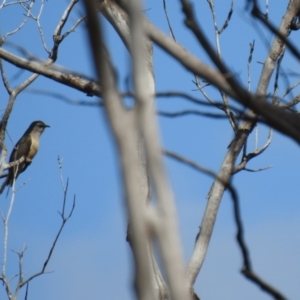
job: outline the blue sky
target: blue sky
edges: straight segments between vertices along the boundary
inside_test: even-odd
[[[6,143],[10,151],[32,120],[40,119],[51,126],[42,136],[40,150],[33,163],[18,179],[18,187],[30,177],[30,182],[19,190],[10,223],[9,249],[20,250],[25,242],[28,248],[25,257],[24,267],[28,276],[40,270],[60,224],[58,212],[61,208],[63,197],[57,160],[58,155],[63,159],[63,175],[70,180],[68,202],[69,209],[76,193],[76,207],[73,215],[63,232],[48,268],[49,273],[38,278],[30,284],[29,299],[132,299],[131,253],[126,241],[126,217],[124,210],[123,194],[116,150],[103,109],[65,104],[59,99],[34,93],[34,89],[53,91],[76,100],[95,101],[83,94],[40,76],[27,90],[18,97],[7,128],[14,144],[7,139]],[[249,167],[256,168],[272,165],[271,169],[256,173],[242,172],[234,176],[233,182],[239,194],[246,241],[249,247],[254,269],[263,279],[277,287],[290,299],[296,299],[300,292],[299,280],[300,214],[298,175],[300,164],[298,157],[299,148],[293,141],[275,132],[271,145],[262,155],[250,162]],[[194,288],[202,299],[271,299],[240,274],[242,260],[235,239],[232,204],[227,194],[223,198],[206,260]],[[218,171],[233,135],[228,121],[192,116],[173,119],[158,117],[163,147],[181,154],[214,171]],[[206,197],[213,179],[166,158],[166,165],[175,195],[181,235],[186,262],[191,255],[195,239],[206,204]],[[261,69],[261,65],[267,54],[266,42],[272,42],[272,35],[262,29],[265,40],[260,37],[245,9],[245,1],[236,0],[234,13],[229,27],[221,36],[222,55],[243,84],[247,84],[247,62],[250,42],[255,39],[256,46],[253,57],[251,87],[255,91]],[[201,93],[194,91],[193,76],[158,48],[154,46],[154,65],[157,91],[182,91],[201,98]],[[83,24],[61,44],[57,64],[94,78],[94,71]],[[169,16],[178,42],[204,62],[211,63],[191,33],[186,30],[178,1],[167,0]],[[105,33],[119,76],[119,87],[125,90],[125,79],[130,73],[130,61],[127,52],[109,25],[105,22]],[[40,59],[46,59],[47,55],[43,48],[35,23],[31,20],[20,32],[8,40],[21,46]],[[68,1],[47,1],[41,20],[48,47],[52,47],[52,33]],[[145,15],[167,34],[168,30],[161,0],[144,2]],[[22,10],[10,7],[0,11],[0,29],[1,35],[14,28],[22,16]],[[213,44],[214,36],[211,15],[206,1],[194,1],[198,19]],[[181,99],[157,99],[157,109],[168,111],[177,111],[185,109],[209,110],[191,104]],[[269,2],[270,18],[277,26],[286,9],[287,1]],[[219,0],[215,2],[218,23],[222,24],[230,6],[230,1]],[[30,73],[24,72],[16,77],[17,71],[6,63],[7,76],[14,87]],[[286,72],[297,71],[298,63],[287,53],[282,64]],[[17,273],[17,256],[9,251],[8,274],[10,278]],[[259,141],[262,146],[267,136],[267,127],[259,124]],[[68,23],[67,29],[81,16],[82,7],[78,6]],[[0,84],[2,109],[6,106],[8,95]],[[214,100],[220,100],[219,93],[209,87],[208,91]],[[1,209],[6,212],[8,201],[3,195],[0,201]],[[279,95],[288,87],[281,80]],[[6,49],[21,55],[13,46],[6,45]],[[254,145],[254,136],[250,136],[249,149]],[[290,78],[292,84],[299,79],[297,75]],[[295,42],[299,33],[294,32],[291,37]],[[0,289],[0,299],[4,298],[4,289]],[[0,259],[3,254],[3,247],[0,243]],[[4,235],[0,229],[0,242]],[[40,2],[36,1],[36,13]]]

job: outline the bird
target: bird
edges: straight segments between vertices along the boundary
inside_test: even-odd
[[[24,172],[31,163],[39,148],[39,142],[41,134],[44,132],[45,128],[50,127],[50,126],[46,124],[42,121],[38,120],[31,123],[28,128],[20,139],[15,146],[10,156],[9,163],[16,161],[24,157],[25,160],[18,164],[10,168],[9,169],[8,174],[0,189],[0,194],[2,194],[6,186],[12,186],[14,180],[18,177],[20,173]]]

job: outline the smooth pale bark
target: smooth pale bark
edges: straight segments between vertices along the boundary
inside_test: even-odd
[[[254,116],[254,121],[244,121],[239,127],[238,132],[233,141],[224,159],[217,177],[221,179],[214,182],[209,193],[207,205],[201,222],[199,235],[196,243],[195,248],[187,268],[187,274],[190,285],[193,285],[198,275],[205,258],[212,233],[218,210],[218,209],[226,187],[226,183],[229,183],[234,165],[238,155],[244,146],[251,131],[255,123],[255,113],[250,111],[248,114]],[[265,95],[270,81],[271,76],[275,68],[276,62],[283,53],[285,46],[281,39],[276,36],[264,64],[257,90],[257,95]],[[287,37],[289,33],[289,25],[297,14],[300,8],[300,0],[295,1],[290,1],[288,8],[279,28],[279,32],[283,34],[283,36]],[[277,122],[281,121],[279,118]]]

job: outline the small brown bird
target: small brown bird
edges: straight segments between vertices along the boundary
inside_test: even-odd
[[[35,121],[31,123],[31,124],[24,134],[15,146],[10,156],[10,163],[20,159],[24,156],[25,160],[17,165],[9,169],[8,174],[0,189],[0,195],[4,191],[5,187],[9,185],[11,186],[14,180],[18,177],[20,173],[24,172],[31,163],[31,159],[32,160],[36,154],[39,148],[39,140],[41,135],[46,127],[51,127],[47,125],[42,121]]]

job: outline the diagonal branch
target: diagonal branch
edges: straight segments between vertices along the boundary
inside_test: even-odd
[[[246,120],[240,125],[235,137],[228,150],[218,174],[218,178],[222,179],[222,183],[215,181],[212,186],[208,196],[208,201],[204,216],[201,222],[201,231],[195,246],[194,252],[187,267],[187,272],[190,284],[193,285],[200,270],[206,254],[213,229],[219,205],[223,195],[226,186],[230,181],[232,175],[232,171],[237,158],[242,149],[245,145],[248,137],[252,130],[256,122],[254,113],[249,112],[248,114],[253,116],[254,120]],[[266,103],[263,98],[257,98],[254,100],[247,91],[236,82],[233,77],[228,76],[229,72],[220,60],[216,54],[196,22],[189,1],[181,0],[186,17],[186,25],[190,28],[218,68],[224,75],[224,77],[230,86],[235,90],[238,95],[235,99],[244,103],[244,104],[258,113],[262,114],[272,126],[276,124],[277,130],[279,123],[283,121],[276,112],[278,108]],[[284,48],[281,40],[275,39],[272,45],[262,71],[260,81],[257,90],[257,95],[265,95],[272,74],[275,68],[276,62],[279,58]],[[279,31],[286,36],[290,33],[285,24],[292,20],[299,9],[299,5],[294,4],[293,8],[289,7],[281,23]],[[295,126],[294,134],[296,134],[296,117],[292,122],[292,115],[282,111],[281,116],[287,115],[291,118],[285,121],[291,125],[290,129]],[[295,121],[293,125],[290,124]],[[297,137],[298,143],[300,141]],[[269,112],[267,111],[268,106]]]
[[[66,205],[68,189],[68,180],[67,183],[66,187],[63,186],[63,194],[64,194],[62,211],[60,212],[59,213],[62,219],[62,222],[50,249],[47,257],[43,265],[42,269],[25,280],[20,280],[16,289],[17,291],[21,289],[24,285],[26,285],[35,278],[45,273],[46,272],[46,268],[51,259],[58,240],[67,222],[71,217],[73,213],[75,208],[76,197],[74,194],[73,203],[71,209],[68,215],[66,215],[65,207]]]
[[[5,60],[14,65],[22,69],[25,69],[32,72],[37,73],[55,81],[68,86],[76,89],[85,93],[90,96],[97,95],[101,95],[101,89],[97,83],[93,81],[84,79],[83,77],[72,73],[72,72],[52,66],[49,65],[48,60],[44,62],[40,62],[32,60],[28,60],[13,54],[9,52],[2,48],[0,48],[0,57]]]

